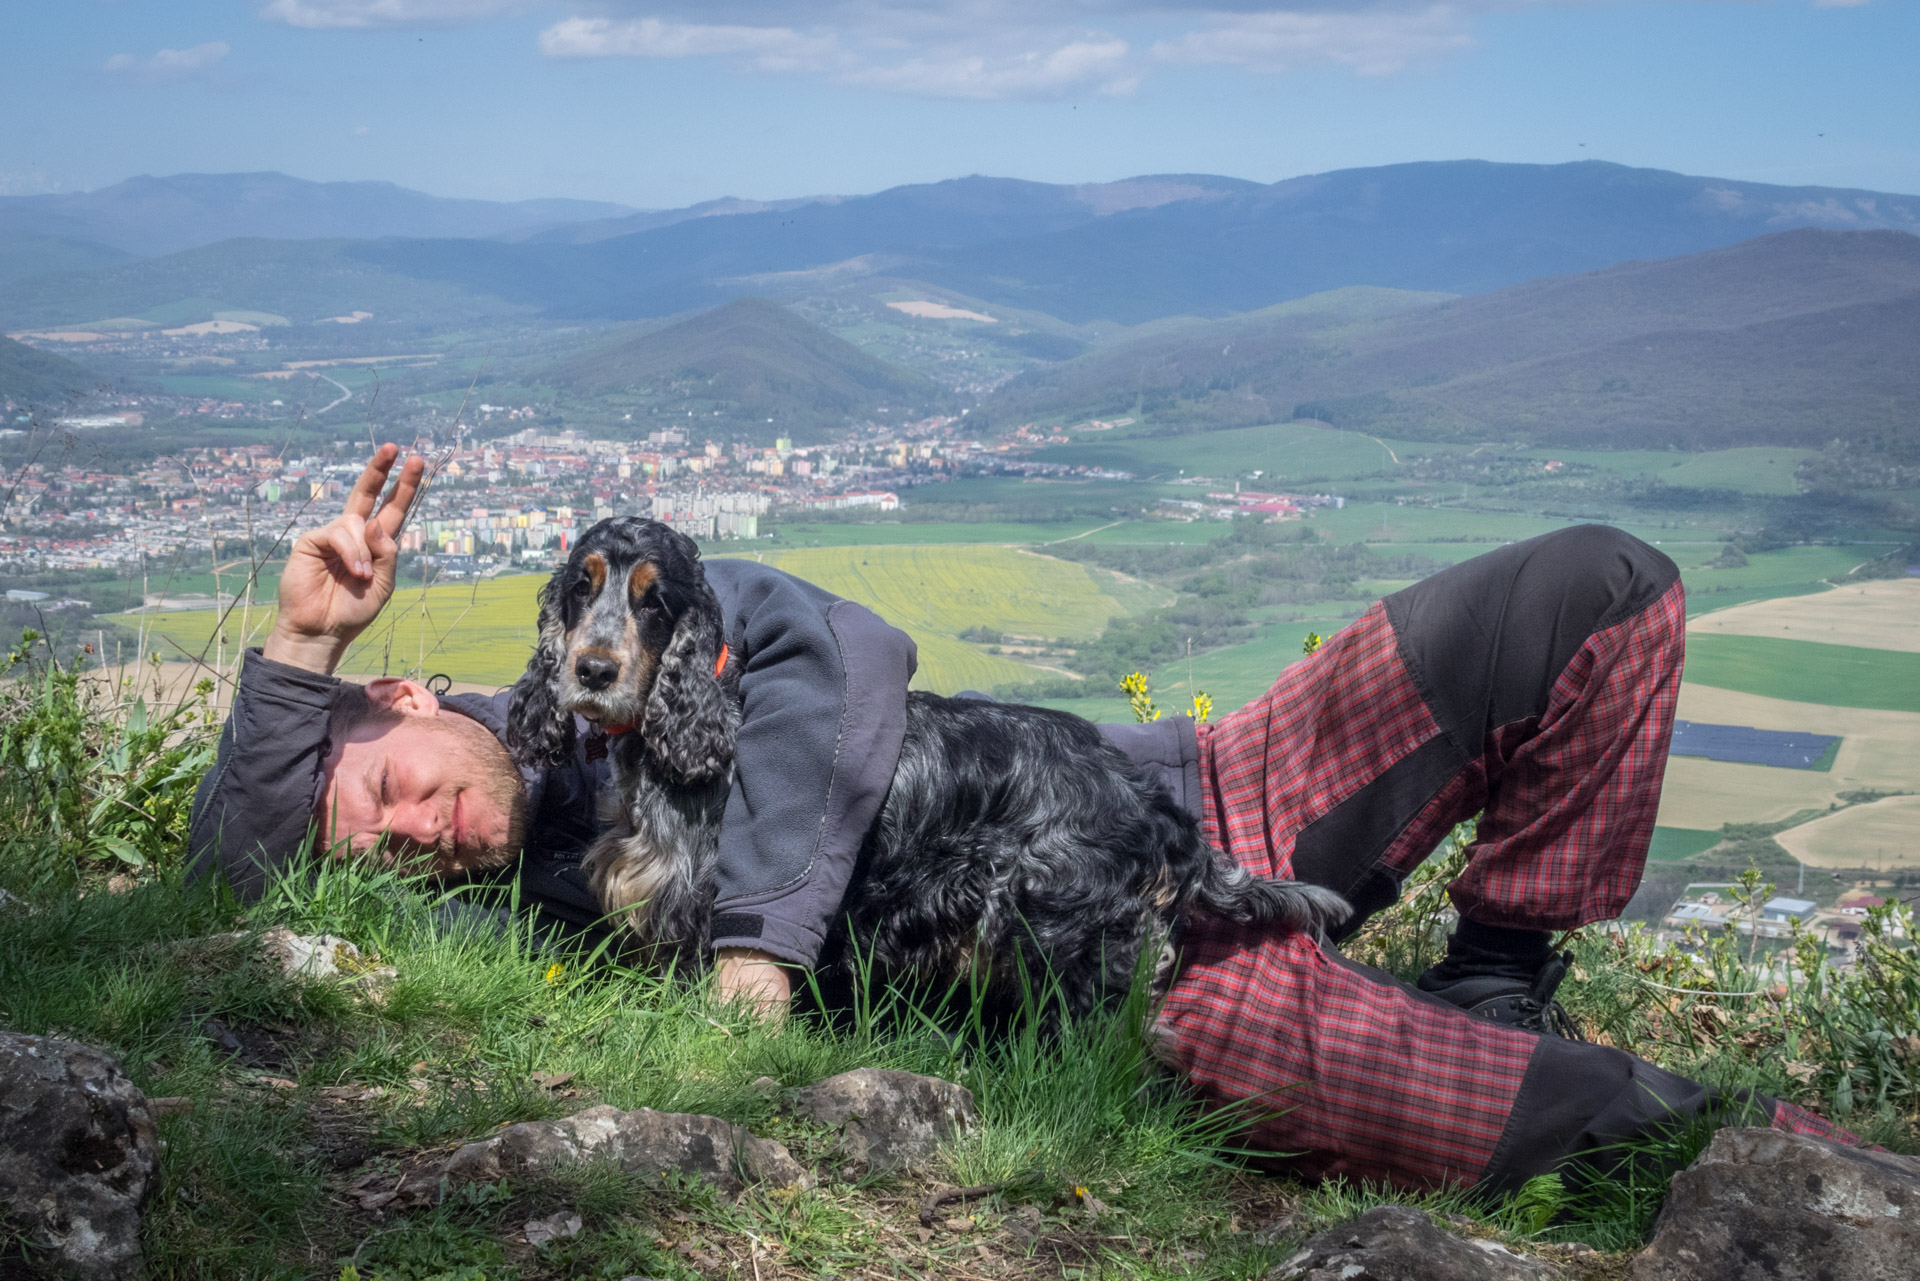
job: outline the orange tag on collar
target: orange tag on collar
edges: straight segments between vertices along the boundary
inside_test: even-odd
[[[730,648],[724,641],[715,663],[714,674],[715,680],[720,678],[730,658]]]

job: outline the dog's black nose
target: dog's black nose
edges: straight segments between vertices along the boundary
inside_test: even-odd
[[[612,685],[619,675],[619,664],[612,659],[588,655],[577,659],[575,667],[576,676],[580,684],[589,691],[601,691]]]

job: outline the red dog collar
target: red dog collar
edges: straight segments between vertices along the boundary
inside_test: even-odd
[[[720,678],[730,658],[730,647],[723,642],[715,664],[713,674],[716,680]],[[618,736],[632,731],[638,722],[600,727],[608,737]]]

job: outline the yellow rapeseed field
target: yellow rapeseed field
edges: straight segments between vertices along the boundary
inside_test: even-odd
[[[921,655],[914,687],[946,692],[1031,680],[1045,673],[957,638],[970,627],[985,627],[1017,635],[1065,639],[1089,639],[1127,608],[1076,564],[1000,546],[883,546],[805,549],[761,553],[755,558],[868,606],[915,638]],[[519,676],[535,639],[536,594],[545,576],[528,575],[399,590],[380,621],[351,649],[340,670],[360,674],[444,673],[458,681],[505,686]],[[214,654],[209,642],[218,614],[213,610],[118,616],[117,621],[130,629],[145,628],[154,639],[147,648],[168,658]],[[240,610],[226,616],[224,648],[230,658],[244,644],[258,644],[272,624],[272,609],[253,609],[243,637]]]

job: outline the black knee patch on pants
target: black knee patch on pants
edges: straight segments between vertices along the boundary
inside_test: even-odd
[[[1773,1100],[1746,1090],[1724,1091],[1666,1071],[1618,1049],[1542,1036],[1533,1054],[1493,1156],[1478,1185],[1491,1191],[1513,1192],[1532,1177],[1562,1169],[1571,1161],[1604,1176],[1629,1157],[1622,1145],[1703,1119],[1720,1124],[1771,1125]]]
[[[1678,578],[1677,566],[1664,554],[1639,539],[1608,526],[1582,525],[1526,540],[1448,568],[1384,600],[1400,654],[1443,731],[1466,756],[1478,756],[1491,729],[1544,713],[1552,686],[1590,635],[1629,619],[1658,600]]]

